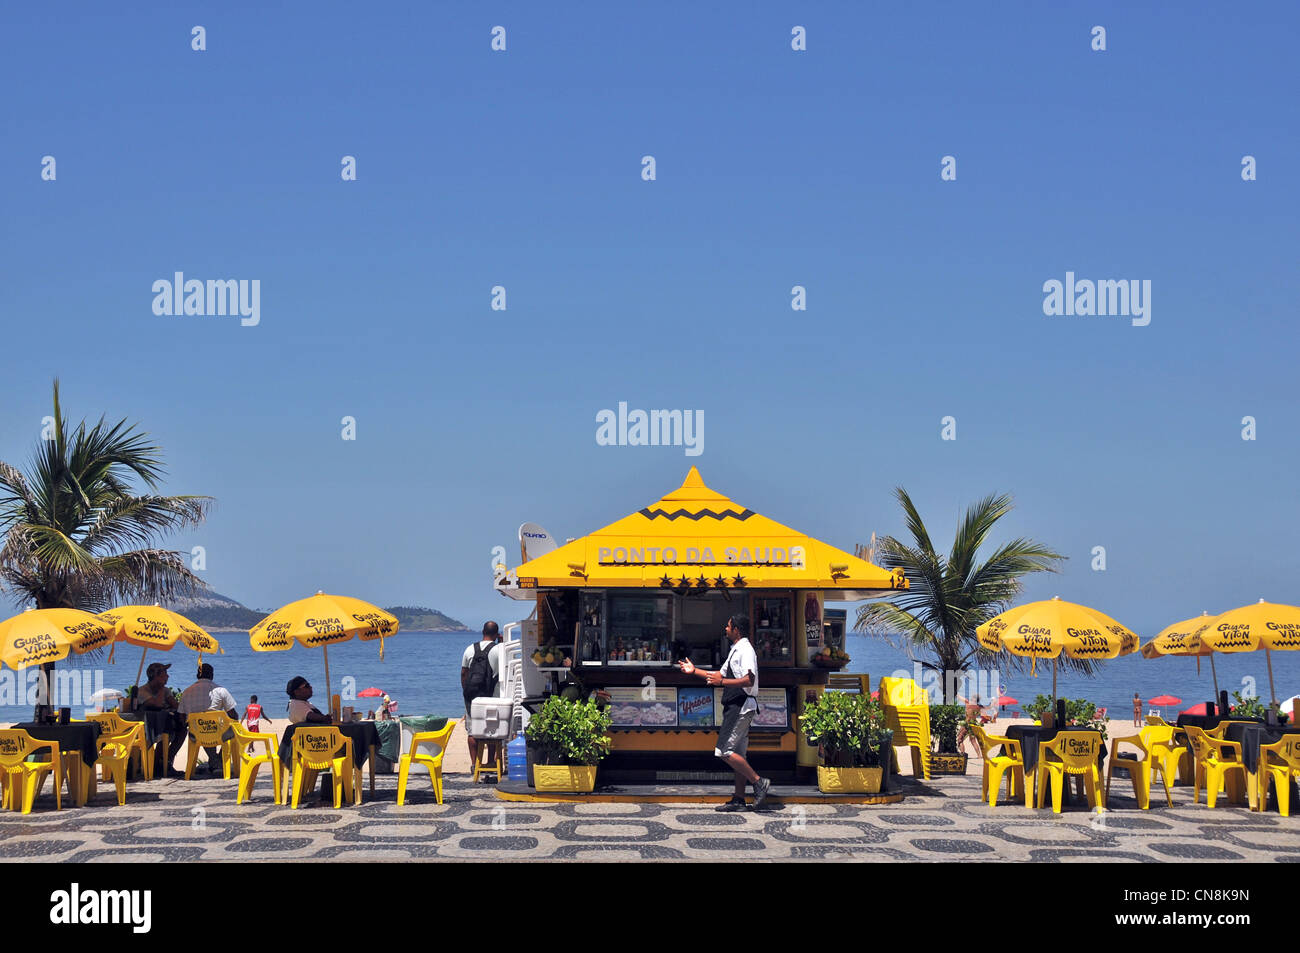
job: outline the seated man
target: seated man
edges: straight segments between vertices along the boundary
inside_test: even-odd
[[[174,766],[175,757],[179,752],[186,737],[185,720],[178,712],[179,703],[167,685],[170,663],[150,663],[146,671],[147,682],[140,686],[134,686],[128,701],[129,710],[140,712],[163,712],[167,714],[163,720],[170,739],[168,751],[162,753],[168,777],[181,776]]]
[[[189,714],[213,711],[224,711],[234,722],[239,720],[236,701],[230,692],[213,681],[214,671],[210,664],[204,663],[198,667],[196,681],[183,691],[179,705],[179,713],[186,718]],[[215,776],[220,767],[220,752],[214,748],[206,748],[209,772]]]

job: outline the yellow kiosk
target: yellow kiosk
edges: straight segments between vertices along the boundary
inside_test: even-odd
[[[674,662],[687,657],[699,665],[715,669],[726,656],[725,621],[733,614],[747,614],[759,662],[760,710],[750,731],[749,758],[758,772],[780,783],[809,782],[815,773],[816,755],[796,734],[794,717],[809,697],[824,689],[831,668],[815,664],[824,639],[824,600],[852,601],[877,598],[908,587],[901,571],[890,572],[768,518],[707,487],[693,466],[681,487],[623,519],[520,565],[512,575],[518,589],[537,591],[535,645],[524,645],[524,665],[569,669],[565,676],[587,689],[608,691],[614,727],[612,753],[601,766],[601,778],[616,783],[731,781],[733,774],[712,756],[721,717],[721,691],[679,671]]]

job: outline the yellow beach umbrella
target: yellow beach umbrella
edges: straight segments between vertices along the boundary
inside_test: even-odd
[[[1231,653],[1254,651],[1261,647],[1265,648],[1270,684],[1271,701],[1276,704],[1276,694],[1271,663],[1271,650],[1300,650],[1300,607],[1270,603],[1261,599],[1256,603],[1231,610],[1209,620],[1196,633],[1213,651]]]
[[[217,640],[203,629],[184,616],[156,604],[151,606],[133,605],[119,607],[99,613],[97,617],[114,628],[114,643],[123,642],[143,648],[136,680],[137,686],[144,667],[145,658],[149,649],[169,651],[179,642],[198,653],[200,665],[204,653],[223,652]]]
[[[380,640],[380,660],[384,659],[383,639],[398,632],[399,624],[396,617],[369,603],[350,597],[326,594],[318,591],[314,596],[288,604],[268,615],[250,630],[250,643],[254,651],[263,652],[289,650],[295,643],[310,647],[320,646],[324,653],[327,697],[332,699],[327,646],[356,638],[362,641]]]
[[[1016,655],[1030,657],[1034,667],[1039,658],[1050,658],[1053,662],[1053,698],[1056,697],[1057,661],[1061,654],[1078,659],[1110,659],[1137,651],[1139,641],[1136,634],[1104,613],[1055,597],[1050,600],[1030,603],[1007,610],[977,628],[976,633],[979,642],[986,649],[994,652],[1004,650]]]
[[[1198,675],[1200,670],[1200,658],[1207,655],[1210,659],[1214,684],[1215,699],[1220,698],[1213,649],[1201,639],[1200,633],[1213,618],[1205,612],[1200,616],[1174,623],[1163,630],[1141,648],[1141,654],[1148,659],[1164,656],[1193,656],[1197,658]]]
[[[113,637],[112,628],[94,615],[80,610],[67,608],[37,609],[30,608],[0,624],[0,661],[11,668],[18,669],[65,659],[70,653],[83,654],[110,645]]]

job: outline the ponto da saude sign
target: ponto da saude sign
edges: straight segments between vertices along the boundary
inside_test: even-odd
[[[803,547],[798,545],[786,547],[761,545],[747,546],[730,546],[719,548],[722,558],[718,559],[712,546],[668,546],[664,547],[632,546],[598,547],[598,560],[599,564],[647,564],[732,565],[785,565],[802,568],[805,556]]]

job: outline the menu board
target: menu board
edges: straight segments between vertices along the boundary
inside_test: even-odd
[[[715,726],[715,690],[711,688],[680,688],[677,692],[677,722],[679,727],[688,728],[696,727],[706,728]]]
[[[752,723],[753,727],[776,728],[785,728],[789,725],[787,694],[786,688],[760,688],[758,694],[759,710]]]
[[[752,728],[787,728],[789,724],[787,690],[783,688],[763,688],[759,687],[757,699],[759,709],[751,725]],[[722,722],[723,707],[721,699],[723,690],[715,687],[714,726],[720,726]]]
[[[676,727],[678,712],[678,690],[674,688],[652,688],[648,687],[614,687],[607,689],[611,697],[609,708],[613,727]]]

